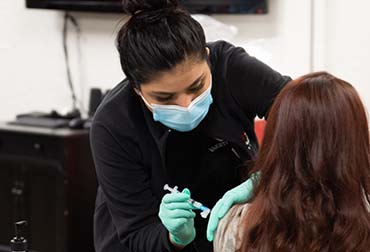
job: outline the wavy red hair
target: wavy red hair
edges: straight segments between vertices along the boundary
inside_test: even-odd
[[[262,144],[256,163],[251,173],[261,170],[261,176],[255,188],[255,197],[243,222],[245,228],[242,251],[275,252],[300,252],[304,251],[317,252],[347,252],[352,251],[361,252],[370,251],[370,215],[369,211],[370,175],[370,160],[369,129],[365,109],[355,89],[348,83],[325,72],[319,72],[306,75],[289,83],[277,97],[271,109]]]

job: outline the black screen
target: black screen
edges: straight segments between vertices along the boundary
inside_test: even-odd
[[[179,2],[183,7],[193,13],[239,13],[262,14],[267,13],[267,0],[183,0]],[[111,12],[122,12],[122,0],[26,0],[26,6],[29,8],[41,8],[52,9],[71,10],[88,11]]]

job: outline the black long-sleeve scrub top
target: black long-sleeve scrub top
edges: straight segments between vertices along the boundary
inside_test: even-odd
[[[174,251],[168,239],[168,232],[158,217],[159,205],[165,192],[162,187],[166,184],[190,189],[192,198],[211,208],[223,195],[228,190],[239,184],[245,168],[242,164],[246,161],[253,159],[257,148],[257,143],[253,124],[255,116],[264,117],[278,92],[291,78],[281,75],[255,58],[248,55],[242,48],[236,47],[224,41],[209,43],[213,102],[207,115],[197,128],[189,132],[179,132],[170,129],[159,122],[154,121],[151,113],[126,79],[117,85],[104,100],[96,112],[91,129],[91,144],[99,185],[96,202],[94,221],[94,244],[97,252],[151,252]],[[212,244],[206,241],[206,231],[207,221],[197,216],[195,220],[196,239],[182,251],[196,251],[207,252],[213,251]]]

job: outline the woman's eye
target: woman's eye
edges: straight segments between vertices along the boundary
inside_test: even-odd
[[[198,85],[188,90],[191,92],[196,92],[200,90],[204,87],[204,82],[203,82]]]
[[[173,98],[171,97],[156,97],[156,100],[159,102],[167,102],[171,100]]]

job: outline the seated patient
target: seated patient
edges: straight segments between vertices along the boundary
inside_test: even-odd
[[[369,205],[370,183],[370,161],[369,128],[364,107],[355,89],[348,83],[325,72],[319,72],[306,75],[291,82],[282,91],[276,99],[270,112],[262,145],[252,173],[261,171],[259,182],[255,181],[254,199],[250,203],[234,206],[221,221],[215,236],[214,245],[215,251],[302,252],[348,252],[352,251],[361,252],[370,251],[370,209]]]

